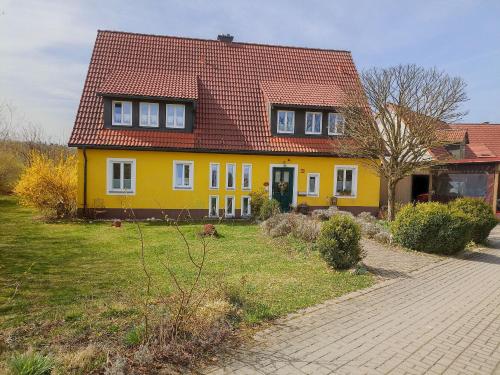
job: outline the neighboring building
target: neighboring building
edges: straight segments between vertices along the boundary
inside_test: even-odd
[[[404,203],[431,200],[446,202],[459,197],[472,197],[481,198],[490,204],[495,212],[500,213],[499,188],[500,156],[500,124],[470,124],[444,124],[439,136],[447,143],[443,146],[429,151],[429,155],[441,162],[429,171],[421,171],[402,180],[398,185],[396,194],[397,202]],[[387,204],[387,193],[382,180],[381,191],[381,205]]]
[[[377,212],[379,205],[379,178],[358,159],[346,159],[335,156],[340,143],[345,141],[342,118],[337,111],[342,104],[343,93],[349,89],[360,89],[358,75],[350,53],[346,51],[286,47],[233,42],[231,36],[219,36],[218,40],[205,40],[104,31],[99,30],[69,146],[78,147],[79,173],[78,207],[80,213],[98,214],[104,217],[123,217],[125,208],[133,208],[137,217],[175,217],[187,209],[192,217],[237,217],[250,215],[250,191],[265,189],[268,195],[279,200],[284,211],[303,203],[315,208],[329,206],[334,199],[340,208],[355,212],[368,211]]]

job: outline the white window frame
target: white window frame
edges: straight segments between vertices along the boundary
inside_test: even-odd
[[[106,194],[109,195],[135,195],[136,191],[136,159],[114,158],[107,158],[107,168],[106,175],[107,173]],[[123,163],[131,163],[131,189],[127,190],[122,188],[118,189],[112,187],[113,171],[113,163],[121,163],[120,172],[121,180],[123,180]]]
[[[319,196],[320,186],[320,173],[308,173],[307,176],[307,195],[310,196],[317,197]],[[310,182],[309,184],[310,177],[314,177],[316,178],[315,191],[311,192],[309,189],[310,187]]]
[[[243,165],[242,163],[242,174],[241,189],[244,190],[251,190],[252,188],[252,164],[248,163],[244,163]],[[249,185],[247,186],[244,185],[245,169],[245,167],[249,167],[249,177],[248,179]]]
[[[168,103],[165,108],[165,124],[166,128],[171,129],[185,129],[186,125],[186,109],[184,104],[180,104]],[[182,107],[183,109],[183,114],[184,122],[183,126],[177,126],[177,119],[176,115],[175,115],[177,111],[176,110],[177,107]],[[174,125],[169,127],[168,122],[168,107],[173,105],[174,109]]]
[[[140,102],[139,105],[139,126],[141,127],[145,127],[154,128],[159,127],[159,105],[158,103],[146,102]],[[147,124],[142,124],[141,119],[142,121],[142,108],[145,104],[148,107],[147,116],[148,121]],[[157,112],[156,123],[151,123],[151,107],[155,105]]]
[[[294,134],[295,124],[295,111],[285,110],[277,110],[276,115],[276,125],[277,133],[282,134]],[[291,112],[293,117],[292,126],[292,130],[290,131],[284,130],[280,130],[279,125],[279,116],[281,112],[284,112],[286,114],[285,119],[285,127],[287,122],[288,116]]]
[[[237,176],[236,169],[236,163],[226,163],[226,185],[225,185],[227,190],[236,190],[236,174]],[[228,168],[231,164],[233,167],[233,182],[234,186],[233,187],[229,187],[228,185],[229,179],[229,168]]]
[[[235,196],[233,195],[226,195],[225,197],[224,216],[228,218],[236,217],[235,216],[235,204],[236,206]],[[227,210],[228,204],[228,199],[230,198],[233,200],[232,209],[231,213],[228,214]]]
[[[131,101],[119,100],[113,100],[112,103],[112,126],[132,126],[133,120],[133,105]],[[130,116],[130,123],[124,123],[123,120],[123,103],[129,103],[131,111]],[[122,103],[121,118],[122,121],[119,123],[115,121],[115,104],[118,103]]]
[[[322,122],[323,116],[322,112],[315,112],[307,111],[305,115],[305,122],[304,124],[305,134],[310,135],[321,135],[322,133]],[[313,116],[313,131],[307,131],[307,117],[309,114]],[[319,132],[315,132],[314,130],[314,126],[315,122],[314,123],[315,118],[318,114],[320,117],[320,130]]]
[[[345,123],[342,115],[336,112],[331,112],[329,113],[328,114],[328,125],[327,123],[328,131],[328,135],[343,135],[345,131]],[[334,122],[335,128],[335,132],[331,132],[330,129],[330,119],[331,117],[335,117],[335,124]],[[339,125],[342,124],[342,130],[340,133],[338,130],[338,125]],[[338,122],[338,118],[342,118],[342,122]]]
[[[215,190],[219,189],[220,185],[220,163],[209,163],[209,189],[214,190]],[[217,185],[215,186],[213,186],[212,182],[212,167],[215,166],[217,167]]]
[[[337,165],[334,169],[334,189],[333,194],[335,197],[342,198],[352,199],[357,197],[357,193],[358,171],[358,166],[354,165]],[[341,170],[352,170],[353,181],[352,182],[352,190],[351,195],[348,196],[344,195],[337,194],[337,179],[338,171]]]
[[[209,195],[208,212],[208,217],[212,218],[216,218],[220,217],[219,204],[219,195]],[[217,215],[215,216],[211,215],[211,208],[212,198],[216,198],[216,209]]]
[[[240,213],[241,217],[243,217],[247,218],[251,216],[251,197],[247,195],[243,195],[245,196],[241,196],[241,202]],[[244,207],[244,203],[243,205],[244,199],[248,199],[248,213],[244,213],[243,209]]]
[[[173,160],[172,182],[173,191],[174,190],[193,190],[194,188],[194,161]],[[177,186],[176,183],[176,166],[180,164],[185,165],[190,165],[189,173],[189,177],[190,185],[188,186]]]

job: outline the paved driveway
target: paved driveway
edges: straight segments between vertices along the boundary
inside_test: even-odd
[[[254,345],[240,350],[223,368],[213,369],[211,374],[235,373],[242,374],[268,373],[279,374],[461,374],[500,374],[500,226],[492,234],[492,243],[497,249],[484,249],[466,259],[448,259],[438,262],[432,262],[415,271],[406,273],[402,277],[391,278],[368,289],[333,300],[290,316],[258,334]]]

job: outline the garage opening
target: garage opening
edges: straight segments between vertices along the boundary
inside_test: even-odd
[[[429,200],[429,175],[412,175],[412,202],[425,202]]]

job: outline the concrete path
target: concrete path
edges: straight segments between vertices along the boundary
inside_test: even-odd
[[[500,226],[492,232],[491,243],[496,248],[484,249],[466,259],[449,258],[438,262],[431,262],[416,271],[406,273],[401,277],[391,278],[370,288],[347,295],[292,315],[256,335],[254,345],[240,349],[222,368],[208,370],[210,374],[387,374],[500,374]]]

